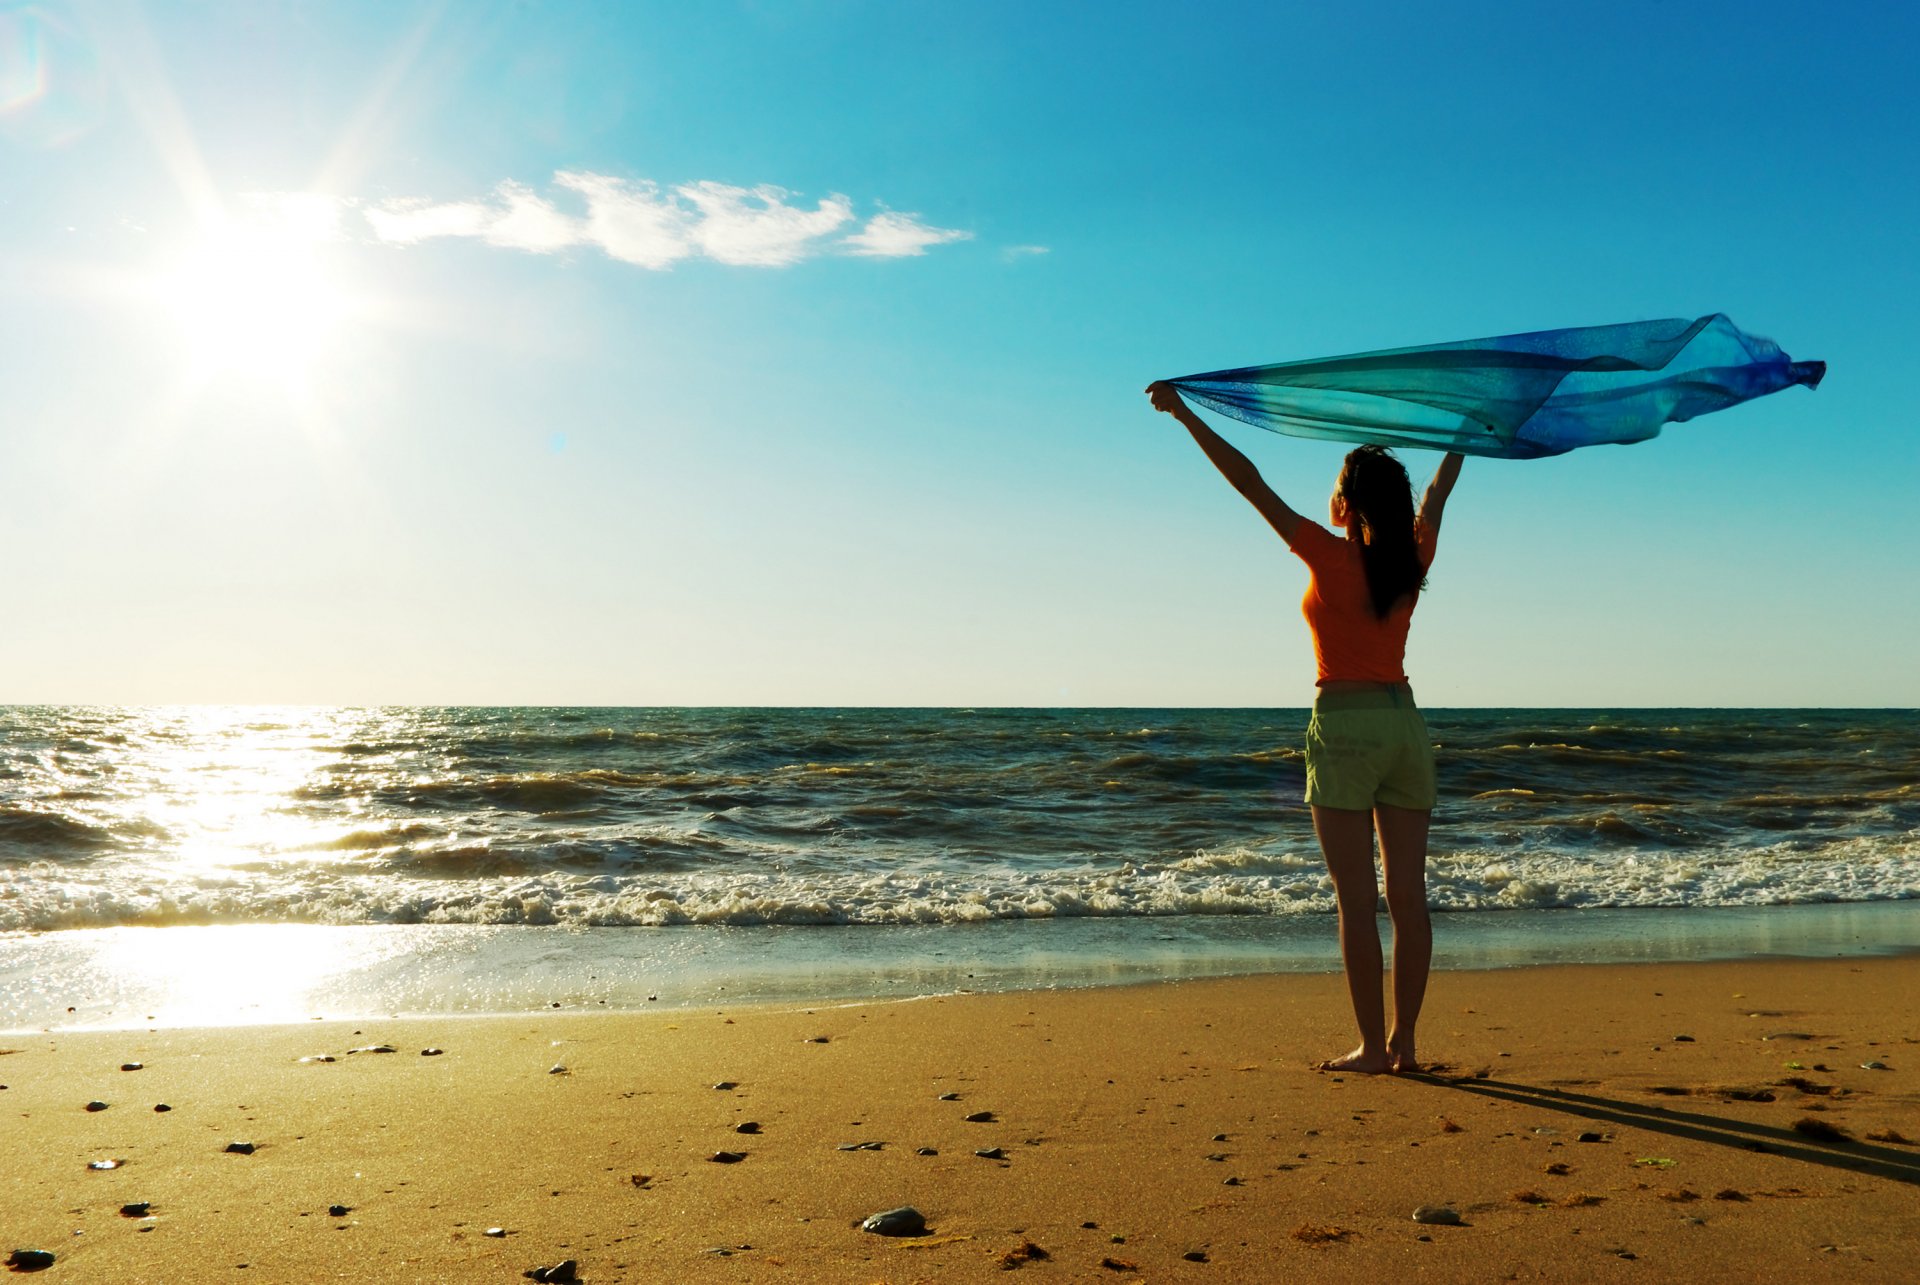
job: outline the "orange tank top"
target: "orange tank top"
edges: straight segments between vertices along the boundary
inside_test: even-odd
[[[1364,681],[1391,684],[1405,684],[1404,653],[1417,593],[1397,604],[1384,619],[1374,615],[1359,545],[1303,518],[1287,543],[1307,565],[1312,576],[1301,606],[1312,635],[1317,671],[1316,686],[1332,681]],[[1421,566],[1431,566],[1438,537],[1423,524],[1416,523],[1415,534]]]

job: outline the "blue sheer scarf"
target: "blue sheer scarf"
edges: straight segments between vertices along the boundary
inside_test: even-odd
[[[1544,457],[1599,443],[1630,443],[1655,437],[1666,422],[1683,421],[1792,386],[1816,387],[1826,372],[1824,361],[1794,362],[1772,341],[1742,332],[1722,313],[1691,320],[1674,319],[1552,330],[1206,373],[1168,381],[1190,401],[1271,431],[1304,437],[1420,447],[1507,458]]]

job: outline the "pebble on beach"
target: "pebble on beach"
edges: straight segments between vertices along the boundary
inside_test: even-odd
[[[973,1154],[979,1157],[995,1160],[1002,1160],[1006,1158],[1006,1153],[1002,1147],[995,1147],[975,1150]]]
[[[755,1121],[745,1121],[735,1126],[734,1131],[740,1134],[751,1135],[760,1134],[762,1125]]]
[[[90,1113],[95,1113],[109,1109],[109,1104],[103,1101],[94,1100],[86,1103],[84,1109]]]
[[[257,1147],[253,1142],[239,1141],[232,1141],[224,1149],[225,1153],[233,1154],[250,1155],[254,1153]]]
[[[152,1206],[150,1201],[124,1203],[120,1208],[119,1213],[124,1217],[135,1219],[147,1217]]]
[[[428,1047],[421,1050],[420,1056],[427,1057],[440,1056],[445,1051],[437,1047]]]
[[[733,1081],[721,1081],[714,1084],[712,1088],[717,1091],[730,1091],[738,1088],[738,1083]]]
[[[121,1065],[119,1069],[124,1072],[138,1071],[144,1069],[144,1064],[139,1062],[129,1062]]]
[[[733,1164],[742,1161],[746,1158],[746,1153],[742,1153],[722,1150],[714,1153],[708,1157],[710,1162],[724,1164]]]
[[[1428,1225],[1440,1225],[1457,1226],[1464,1225],[1460,1214],[1450,1207],[1435,1205],[1422,1205],[1413,1210],[1412,1219],[1417,1223]]]
[[[157,1113],[164,1113],[169,1112],[173,1109],[168,1103],[156,1103],[152,1110]]]
[[[383,1044],[378,1044],[353,1048],[348,1050],[349,1055],[363,1053],[388,1054],[396,1052],[395,1046]]]
[[[568,1259],[551,1266],[541,1266],[530,1269],[522,1274],[528,1278],[546,1285],[571,1285],[579,1279],[577,1275],[577,1260]]]
[[[329,1206],[328,1213],[330,1217],[339,1218],[347,1216],[351,1211],[351,1207],[341,1204],[334,1204]]]
[[[995,1122],[996,1117],[992,1111],[977,1111],[964,1116],[964,1121],[978,1123]]]
[[[11,1269],[18,1272],[34,1272],[47,1269],[55,1263],[56,1257],[52,1252],[34,1249],[15,1249],[6,1260],[6,1265]]]
[[[124,1162],[118,1159],[103,1159],[88,1162],[87,1169],[97,1171],[107,1171],[119,1168]]]
[[[875,1213],[866,1218],[860,1225],[863,1231],[883,1236],[919,1236],[927,1234],[927,1226],[923,1215],[915,1208],[908,1206]]]

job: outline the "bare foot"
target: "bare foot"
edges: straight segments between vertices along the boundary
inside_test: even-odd
[[[1417,1059],[1412,1040],[1400,1041],[1389,1037],[1388,1044],[1388,1055],[1391,1072],[1398,1074],[1418,1072],[1422,1069]]]
[[[1363,1046],[1340,1058],[1319,1062],[1317,1070],[1352,1072],[1372,1075],[1385,1073],[1392,1069],[1387,1054],[1369,1051]]]

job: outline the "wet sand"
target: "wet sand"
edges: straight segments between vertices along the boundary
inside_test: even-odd
[[[1920,1145],[1920,1081],[1920,957],[1559,967],[1435,974],[1422,1030],[1434,1075],[1372,1078],[1311,1069],[1353,1043],[1341,978],[1297,975],[815,1007],[308,1023],[298,1026],[0,1036],[7,1161],[0,1196],[0,1247],[53,1251],[44,1281],[519,1281],[525,1269],[575,1259],[581,1281],[902,1281],[1003,1280],[1008,1269],[1055,1280],[1848,1280],[1909,1280],[1920,1235]],[[861,1217],[904,1204],[924,1213],[930,1234],[895,1240],[858,1230]],[[1420,1225],[1410,1216],[1422,1204],[1451,1208],[1463,1225]]]

